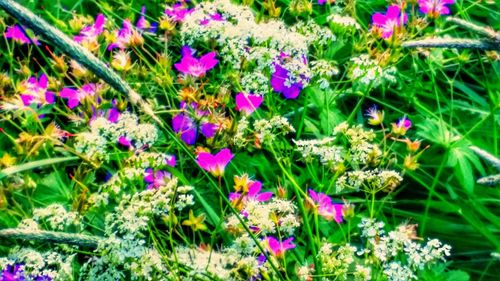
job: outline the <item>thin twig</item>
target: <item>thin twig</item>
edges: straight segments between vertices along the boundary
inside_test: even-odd
[[[0,242],[4,239],[24,240],[33,241],[56,243],[66,244],[79,246],[91,248],[95,249],[102,240],[102,238],[97,236],[93,236],[80,234],[57,232],[52,231],[32,230],[21,229],[15,228],[7,229],[0,230]]]
[[[35,33],[40,35],[59,48],[65,53],[90,70],[118,91],[125,95],[133,105],[138,105],[144,113],[148,115],[158,123],[161,124],[161,120],[156,115],[149,104],[144,101],[140,95],[136,92],[118,75],[89,51],[72,40],[66,35],[32,12],[14,1],[10,0],[0,0],[0,7],[2,8],[24,25],[32,29]]]

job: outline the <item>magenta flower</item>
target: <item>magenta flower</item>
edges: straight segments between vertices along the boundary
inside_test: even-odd
[[[188,46],[184,46],[181,51],[182,55],[181,61],[175,64],[174,65],[177,70],[185,74],[194,76],[195,77],[199,77],[205,75],[206,72],[211,69],[214,68],[218,61],[215,57],[216,57],[216,52],[210,52],[202,56],[198,59],[193,57],[194,51]]]
[[[171,179],[171,175],[169,172],[160,170],[159,171],[155,171],[151,168],[147,168],[144,173],[144,181],[148,184],[147,189],[157,189],[162,186],[163,186]]]
[[[273,255],[277,257],[283,257],[285,252],[290,249],[292,249],[296,247],[297,246],[291,242],[294,240],[294,237],[291,237],[281,242],[274,237],[270,236],[266,238],[266,239],[268,246],[268,248]]]
[[[376,13],[372,15],[373,30],[377,33],[379,33],[382,38],[386,39],[391,38],[395,31],[397,31],[402,25],[406,24],[408,19],[406,13],[401,13],[401,9],[397,4],[389,6],[385,15],[381,13]]]
[[[266,192],[260,193],[262,189],[262,183],[259,181],[252,181],[249,186],[248,191],[248,193],[244,194],[236,192],[232,192],[229,196],[229,200],[234,202],[235,201],[239,200],[243,196],[242,200],[253,200],[261,202],[265,202],[270,200],[274,193],[270,192]]]
[[[98,14],[96,17],[94,24],[86,26],[82,28],[79,35],[75,36],[74,35],[74,40],[79,43],[88,42],[94,42],[96,41],[98,36],[104,31],[104,27],[106,20],[105,16],[102,14]]]
[[[309,194],[311,198],[316,205],[318,214],[328,220],[332,220],[334,219],[337,223],[341,223],[343,220],[343,204],[333,204],[331,198],[323,193],[317,193],[313,190],[309,188]]]
[[[67,99],[68,99],[68,106],[71,110],[72,109],[80,104],[82,100],[83,100],[87,97],[90,97],[95,95],[98,89],[98,85],[93,83],[88,83],[90,84],[84,84],[80,89],[64,88],[60,91],[60,97]]]
[[[257,108],[259,108],[261,104],[263,101],[263,97],[259,95],[258,95],[239,93],[236,97],[236,110],[237,110],[244,113],[244,114],[249,115],[254,112]]]
[[[226,165],[231,161],[234,156],[228,148],[223,148],[225,149],[220,150],[217,154],[213,155],[207,152],[203,152],[199,153],[196,160],[198,165],[205,170],[209,172],[214,176],[219,177],[223,175]]]
[[[275,64],[275,70],[272,75],[270,83],[274,91],[281,93],[288,99],[296,99],[300,93],[304,85],[300,82],[291,83],[287,80],[289,80],[289,75],[290,75],[289,71],[278,64]]]
[[[407,131],[411,128],[412,124],[412,122],[408,119],[405,117],[404,117],[400,119],[395,123],[392,123],[392,132],[397,135],[405,135]]]
[[[209,24],[211,22],[219,22],[224,21],[224,19],[221,14],[217,13],[216,13],[209,15],[209,18],[206,18],[200,21],[200,25],[205,26]]]
[[[151,24],[146,18],[145,16],[146,12],[146,8],[147,7],[143,6],[141,8],[140,16],[136,24],[136,28],[139,30],[152,33],[156,32],[157,27],[157,23],[155,23]]]
[[[125,49],[129,46],[139,41],[143,41],[142,35],[137,32],[129,19],[124,19],[121,30],[115,31],[115,37],[112,43],[108,46],[107,50],[112,50],[116,48]]]
[[[93,113],[89,121],[89,124],[96,119],[100,117],[104,117],[105,118],[112,123],[117,123],[119,118],[121,114],[119,110],[116,108],[117,104],[116,100],[112,100],[112,107],[106,110],[96,110],[96,109],[92,104],[92,111]],[[100,103],[100,99],[98,99],[98,103]]]
[[[55,101],[55,94],[52,92],[47,90],[48,86],[48,79],[45,74],[41,74],[38,79],[34,75],[27,80],[21,83],[21,92],[20,97],[24,105],[28,106],[32,104],[42,105],[49,104],[53,104]]]
[[[419,7],[419,11],[425,14],[432,18],[436,18],[440,16],[441,15],[446,15],[450,14],[450,10],[449,9],[446,5],[450,5],[455,3],[455,0],[418,0]]]
[[[183,3],[175,3],[170,9],[168,6],[164,13],[173,21],[176,22],[180,22],[184,21],[185,17],[195,11],[193,10],[195,9],[189,9],[185,7]]]
[[[33,43],[36,45],[40,45],[40,43],[36,38],[32,38],[30,39],[26,34],[24,29],[20,26],[16,24],[17,25],[9,26],[7,27],[5,32],[4,34],[5,38],[10,39],[11,39],[20,43],[21,44],[29,44]]]

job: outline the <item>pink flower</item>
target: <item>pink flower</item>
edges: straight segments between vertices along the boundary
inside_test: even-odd
[[[185,17],[190,14],[195,10],[193,9],[189,9],[185,7],[183,3],[177,3],[172,6],[174,7],[172,7],[165,10],[165,14],[171,19],[175,22],[180,22],[184,21]]]
[[[450,12],[449,8],[445,5],[455,4],[455,0],[418,0],[419,8],[420,12],[421,12],[428,15],[428,16],[432,18],[436,18],[440,16],[441,15],[448,15]]]
[[[401,15],[401,9],[397,4],[389,6],[385,15],[381,13],[376,13],[372,15],[373,30],[377,33],[379,33],[382,38],[387,39],[392,37],[393,33],[399,29],[403,25],[407,22],[407,15],[403,12]]]
[[[209,172],[214,176],[219,177],[223,175],[226,165],[231,161],[234,156],[228,148],[220,150],[217,154],[213,155],[207,152],[203,152],[199,153],[196,160],[198,165],[205,170]]]
[[[257,108],[259,108],[261,104],[263,101],[263,97],[259,95],[258,95],[239,93],[236,97],[236,110],[237,110],[244,113],[244,114],[249,115],[254,112]]]
[[[157,189],[162,186],[163,186],[170,180],[171,176],[171,174],[166,171],[158,170],[160,171],[155,171],[151,168],[147,168],[144,173],[144,181],[148,184],[147,189]]]
[[[155,23],[151,24],[146,18],[145,16],[146,12],[146,8],[147,7],[143,6],[141,8],[140,16],[136,24],[136,28],[139,30],[152,33],[156,32],[157,27],[157,23]]]
[[[317,193],[313,190],[309,188],[309,194],[314,203],[316,203],[317,209],[318,214],[328,220],[332,220],[334,219],[337,223],[341,223],[343,220],[343,214],[342,210],[343,208],[343,204],[333,204],[331,198],[323,193]]]
[[[181,51],[182,55],[181,61],[174,65],[177,70],[185,74],[194,76],[195,77],[199,77],[205,75],[206,72],[214,67],[219,61],[215,58],[217,53],[211,52],[206,54],[202,56],[198,59],[194,57],[193,58],[194,50],[187,46],[184,46]]]
[[[206,18],[200,21],[200,25],[205,26],[209,24],[211,23],[209,22],[219,22],[224,21],[224,20],[221,14],[217,13],[216,13],[209,15],[209,18]]]
[[[40,45],[40,42],[35,38],[31,38],[31,39],[27,36],[25,32],[21,26],[17,25],[12,26],[8,26],[4,34],[5,38],[11,39],[20,43],[21,44],[29,44],[33,43],[36,45]]]
[[[98,85],[96,84],[91,83],[89,84],[84,84],[80,89],[64,88],[62,89],[60,93],[60,97],[68,99],[68,106],[71,110],[72,109],[80,104],[82,100],[83,100],[87,97],[94,96],[98,89]]]
[[[104,31],[104,27],[106,20],[105,16],[102,14],[98,14],[96,17],[94,24],[90,25],[88,25],[82,28],[79,35],[75,36],[74,35],[74,40],[79,43],[90,42],[97,42],[97,37]]]
[[[297,246],[291,242],[294,240],[294,237],[291,237],[281,242],[274,237],[270,236],[266,238],[266,240],[268,245],[268,249],[270,250],[272,254],[278,257],[283,257],[284,254],[286,250],[292,249],[296,247]]]
[[[395,123],[392,123],[392,132],[397,135],[405,135],[407,131],[411,128],[412,124],[412,122],[408,119],[405,117],[404,117],[400,119]]]
[[[48,79],[45,74],[41,74],[38,79],[34,75],[27,80],[21,83],[21,91],[20,97],[24,105],[28,106],[32,104],[42,105],[49,104],[53,104],[55,101],[55,95],[52,91],[47,91],[48,85]]]
[[[243,200],[255,200],[261,202],[269,201],[273,195],[273,193],[271,192],[266,192],[260,193],[260,192],[262,188],[262,183],[259,181],[251,181],[251,182],[248,189],[248,193],[240,193],[236,192],[230,193],[229,198],[230,201],[236,201],[240,199],[243,195]]]
[[[118,48],[123,50],[132,45],[139,45],[143,43],[143,39],[142,35],[137,32],[129,19],[125,19],[120,30],[115,31],[115,37],[112,43],[108,46],[107,50],[112,50]]]

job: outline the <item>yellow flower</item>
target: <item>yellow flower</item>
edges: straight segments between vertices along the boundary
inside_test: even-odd
[[[193,231],[206,231],[207,229],[206,225],[203,223],[205,219],[205,214],[202,214],[197,217],[195,217],[192,210],[190,210],[189,215],[189,219],[182,222],[182,226],[183,225],[190,227]]]

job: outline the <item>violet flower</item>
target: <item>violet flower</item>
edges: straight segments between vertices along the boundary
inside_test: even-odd
[[[268,246],[268,248],[273,255],[277,257],[283,257],[285,252],[290,249],[292,249],[296,247],[297,246],[291,242],[294,240],[294,236],[280,242],[279,240],[274,237],[270,236],[266,238],[266,239]]]
[[[300,82],[291,83],[288,81],[290,77],[289,71],[280,65],[275,63],[275,70],[271,78],[270,82],[272,87],[274,91],[281,93],[288,99],[296,99],[300,93],[304,85]]]
[[[397,135],[401,135],[399,136],[405,135],[407,131],[411,128],[412,124],[412,122],[408,119],[405,117],[404,117],[400,119],[395,123],[392,123],[392,132]]]
[[[218,62],[216,58],[216,52],[210,52],[204,55],[197,59],[193,55],[195,51],[188,46],[184,46],[181,51],[182,55],[181,61],[175,64],[174,65],[177,70],[185,74],[197,77],[203,76],[209,70],[215,67]]]
[[[46,75],[42,73],[38,79],[34,76],[25,81],[21,85],[21,91],[20,97],[24,105],[28,106],[32,104],[36,104],[39,106],[47,104],[53,104],[55,101],[55,94],[52,92],[47,90],[48,86],[48,79]]]
[[[196,161],[199,166],[203,169],[209,172],[214,176],[221,177],[224,173],[225,168],[234,156],[228,148],[224,148],[217,153],[213,155],[207,152],[202,152],[198,154]]]
[[[7,27],[4,34],[5,38],[18,42],[21,44],[30,44],[32,43],[36,45],[40,45],[40,42],[35,38],[29,38],[21,26],[17,25],[9,26]]]
[[[259,181],[251,181],[250,185],[249,186],[248,191],[245,195],[245,193],[232,192],[229,196],[229,200],[234,202],[240,200],[240,198],[244,200],[253,200],[261,202],[265,202],[270,200],[274,193],[270,192],[266,192],[260,193],[262,189],[262,183]]]
[[[140,16],[136,24],[136,28],[139,30],[152,33],[155,33],[158,25],[159,24],[155,23],[151,24],[146,18],[145,16],[146,12],[146,8],[147,7],[143,6],[141,8]]]
[[[74,40],[79,43],[96,41],[98,36],[104,31],[104,26],[106,22],[106,17],[102,14],[98,14],[95,19],[94,24],[85,26],[81,29],[80,34],[76,36],[74,36]]]
[[[169,172],[161,170],[155,171],[151,168],[147,168],[144,173],[144,181],[148,184],[147,189],[157,189],[162,186],[163,186],[171,179],[171,175]]]
[[[263,97],[259,95],[258,95],[239,93],[236,97],[236,110],[242,112],[247,115],[249,115],[254,112],[257,108],[259,108],[263,101]]]
[[[116,48],[122,49],[126,49],[129,45],[139,45],[143,43],[142,35],[137,32],[129,19],[124,19],[121,30],[115,31],[115,37],[113,42],[106,48],[110,51]]]
[[[185,7],[183,3],[175,3],[171,8],[169,7],[166,8],[165,13],[172,21],[176,22],[180,22],[184,21],[185,17],[195,11],[193,10],[195,9],[189,9]]]
[[[86,97],[90,97],[95,95],[98,89],[98,85],[93,83],[88,83],[90,84],[85,84],[80,87],[82,88],[77,89],[67,88],[63,88],[60,92],[60,97],[67,99],[68,99],[68,106],[71,110],[72,109],[79,105]]]
[[[436,18],[440,16],[441,15],[446,15],[450,14],[450,10],[448,6],[445,5],[450,5],[455,3],[455,0],[418,0],[419,10],[421,12],[428,15],[428,16],[432,18]]]
[[[25,279],[23,270],[20,264],[15,264],[13,265],[8,265],[1,271],[0,278],[1,281],[24,281]]]
[[[343,220],[343,204],[333,204],[331,198],[323,193],[317,193],[313,190],[309,188],[309,194],[311,198],[316,205],[318,214],[328,220],[332,220],[334,219],[337,223],[341,223]]]
[[[397,5],[392,5],[388,7],[386,14],[376,13],[372,15],[372,20],[374,31],[380,33],[380,36],[385,39],[388,39],[392,37],[395,31],[396,31],[403,25],[407,23],[408,19],[406,13],[401,13],[401,8]]]
[[[174,116],[172,120],[172,125],[174,132],[180,134],[182,140],[188,145],[194,145],[197,139],[198,135],[198,127],[194,119],[185,114],[186,113],[181,113]],[[213,137],[216,133],[219,127],[218,125],[207,122],[203,122],[199,127],[200,131],[205,137],[209,138]]]

